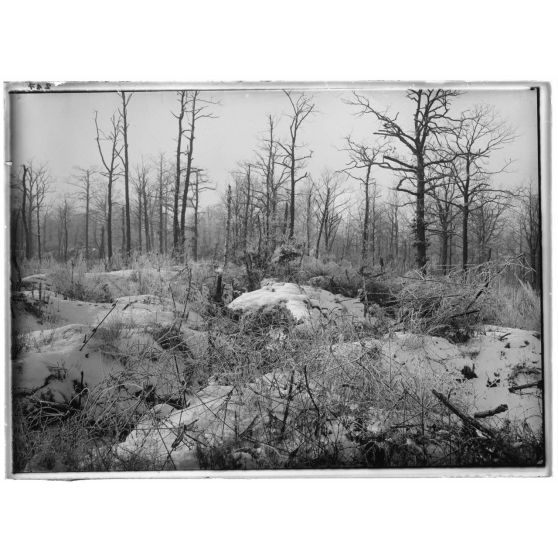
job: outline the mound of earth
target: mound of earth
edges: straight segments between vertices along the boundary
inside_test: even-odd
[[[364,305],[357,299],[347,298],[316,287],[298,285],[294,283],[276,282],[267,282],[259,289],[240,295],[227,306],[230,310],[242,313],[280,306],[284,306],[291,314],[296,321],[303,323],[318,319],[325,319],[329,320],[346,319],[353,321],[360,322],[364,320]]]
[[[28,349],[13,364],[13,386],[15,393],[35,396],[36,399],[58,403],[69,403],[80,387],[83,378],[84,387],[96,385],[108,374],[121,367],[116,360],[104,355],[100,349],[100,341],[94,339],[82,349],[86,336],[90,334],[90,328],[86,325],[72,324],[56,328],[28,333],[27,339]]]
[[[211,461],[217,459],[211,454],[212,448],[226,447],[226,453],[219,458],[229,461],[234,468],[257,468],[260,463],[282,467],[286,466],[292,457],[312,459],[322,454],[333,453],[342,461],[351,463],[359,447],[351,438],[348,431],[338,420],[328,419],[318,424],[309,390],[317,394],[319,385],[311,381],[305,384],[287,374],[278,373],[265,375],[243,387],[212,384],[189,398],[187,408],[177,411],[166,405],[157,406],[144,416],[122,444],[115,446],[116,455],[124,460],[132,456],[146,459],[160,468],[199,469],[204,459],[210,462],[205,465],[216,466]]]

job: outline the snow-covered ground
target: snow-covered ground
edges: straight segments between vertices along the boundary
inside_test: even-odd
[[[197,447],[221,446],[240,439],[246,445],[232,449],[232,458],[241,466],[252,467],[261,458],[282,467],[291,452],[315,452],[316,438],[309,444],[294,422],[295,418],[316,408],[311,392],[319,392],[337,406],[339,393],[364,374],[374,374],[381,382],[417,397],[429,397],[434,389],[444,394],[470,416],[506,406],[506,411],[479,420],[494,429],[510,426],[540,434],[542,426],[542,400],[539,386],[516,389],[523,385],[542,381],[541,341],[539,333],[487,325],[466,343],[456,345],[442,338],[398,332],[377,339],[370,337],[358,342],[341,342],[324,348],[320,356],[325,372],[315,371],[308,377],[291,377],[284,372],[266,374],[247,383],[220,385],[216,380],[194,393],[188,391],[186,407],[180,409],[164,404],[135,408],[146,413],[115,451],[122,458],[133,454],[157,461],[163,467],[171,461],[179,469],[201,467]],[[25,346],[13,364],[13,385],[15,392],[44,401],[68,404],[84,386],[91,390],[111,377],[120,378],[119,385],[131,387],[126,397],[148,385],[163,386],[165,393],[181,392],[182,387],[159,341],[158,331],[178,327],[189,358],[195,363],[204,358],[210,342],[203,318],[196,312],[162,296],[125,293],[134,270],[125,270],[94,275],[95,280],[106,282],[112,292],[122,291],[110,304],[68,300],[50,290],[48,275],[28,276],[13,318]],[[298,323],[353,321],[360,323],[365,319],[363,303],[315,287],[270,281],[255,291],[243,294],[227,305],[231,311],[241,314],[283,305]],[[318,446],[332,448],[349,462],[356,446],[348,424],[329,415],[326,428],[318,437]],[[369,402],[367,431],[381,432],[408,419],[379,401]],[[267,447],[264,438],[274,429],[282,443]],[[234,344],[234,336],[216,342]],[[271,341],[280,345],[284,340],[284,334]],[[169,270],[167,276],[176,276],[177,270]],[[108,401],[100,397],[99,404]]]

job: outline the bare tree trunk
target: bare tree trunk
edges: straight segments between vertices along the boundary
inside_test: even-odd
[[[227,190],[227,199],[226,203],[227,207],[226,228],[225,235],[225,243],[224,266],[228,263],[230,255],[229,253],[230,249],[230,237],[231,221],[232,199],[232,195],[231,186],[229,183]]]
[[[290,207],[289,230],[289,238],[294,238],[295,218],[295,195],[296,185],[305,175],[296,178],[297,166],[299,169],[305,158],[306,160],[311,154],[305,157],[297,156],[297,140],[298,132],[304,121],[314,110],[315,106],[307,96],[302,94],[295,100],[289,92],[285,92],[291,105],[293,111],[289,128],[289,138],[290,142],[288,146],[282,147],[286,155],[286,160],[285,167],[288,167],[290,183]]]
[[[37,233],[37,239],[38,255],[39,263],[43,262],[42,261],[41,238],[40,215],[40,207],[38,195],[38,191],[37,193],[37,205],[36,209]]]
[[[30,233],[30,229],[28,220],[27,209],[27,205],[28,191],[27,184],[28,168],[23,164],[23,169],[22,188],[23,192],[21,213],[22,217],[22,221],[24,232],[25,251],[25,255],[26,259],[30,259],[32,256],[31,250]],[[29,200],[29,206],[31,203]]]
[[[164,254],[165,250],[164,243],[163,232],[164,228],[163,215],[164,195],[163,190],[163,156],[161,153],[159,163],[159,250],[160,254]]]
[[[143,202],[144,214],[145,241],[146,251],[148,254],[151,250],[151,246],[150,227],[148,213],[149,215],[148,206],[148,200],[147,195],[146,188],[144,188],[143,193],[144,198]]]
[[[469,200],[467,192],[465,192],[463,197],[462,220],[462,266],[463,270],[466,270],[468,266],[468,232],[469,210]]]
[[[371,235],[371,240],[370,244],[371,250],[371,259],[372,265],[375,265],[377,248],[376,245],[376,216],[377,218],[376,211],[376,189],[375,187],[372,196],[372,212]]]
[[[361,265],[364,270],[365,265],[366,265],[368,253],[370,209],[370,197],[369,186],[371,169],[371,165],[368,165],[366,171],[365,184],[364,182],[365,199],[364,218],[362,235],[361,256]]]
[[[174,196],[173,229],[173,248],[176,255],[180,251],[180,246],[179,208],[180,193],[181,163],[183,130],[183,121],[185,113],[186,105],[185,97],[187,92],[180,90],[179,95],[180,110],[179,113],[176,117],[178,121],[178,129],[176,153],[175,187]]]
[[[181,238],[182,245],[184,246],[185,236],[185,218],[187,206],[187,201],[189,190],[192,167],[193,153],[195,134],[195,127],[197,114],[196,109],[196,103],[199,92],[194,90],[192,98],[191,119],[188,141],[188,146],[186,168],[185,184],[183,194],[183,199],[180,224]]]
[[[447,221],[442,224],[441,239],[441,246],[440,257],[441,269],[443,274],[447,274],[448,270],[448,242],[449,234]]]
[[[142,217],[143,203],[141,189],[141,185],[139,185],[138,192],[138,242],[139,252],[142,253]]]
[[[306,213],[306,255],[310,255],[311,231],[311,214],[312,192],[311,187],[308,192],[307,198]]]
[[[416,237],[415,241],[416,251],[416,265],[419,270],[424,271],[427,263],[427,248],[426,235],[425,212],[425,171],[424,162],[420,153],[417,157],[417,177],[416,200]]]
[[[285,236],[287,232],[289,211],[289,202],[285,202],[285,210],[283,224],[283,229],[282,233],[284,237]]]
[[[251,193],[251,165],[249,164],[247,168],[246,181],[246,198],[245,202],[244,223],[244,250],[246,253],[248,249],[249,235],[249,217],[250,213]]]
[[[121,224],[122,232],[121,230],[122,238],[122,249],[121,247],[122,257],[125,258],[126,256],[126,248],[127,244],[126,239],[126,220],[125,209],[123,206],[121,209]]]
[[[99,260],[103,260],[105,256],[105,227],[103,224],[101,227],[101,231],[99,247]]]
[[[66,263],[68,259],[68,205],[66,200],[64,200],[64,224],[63,222],[64,228],[64,262]]]
[[[43,247],[43,254],[46,253],[47,237],[47,225],[48,209],[43,215],[43,231],[42,235]]]
[[[127,106],[130,99],[130,95],[126,98],[125,92],[121,92],[122,102],[122,129],[124,145],[124,158],[123,162],[124,168],[125,196],[126,233],[126,257],[129,258],[131,254],[131,234],[130,211],[129,179],[129,165],[128,142],[128,131],[127,110]]]
[[[107,216],[106,220],[107,238],[107,254],[109,262],[112,260],[113,253],[112,240],[112,179],[108,182],[107,201]]]
[[[198,261],[198,243],[199,221],[199,201],[200,197],[199,184],[199,172],[196,171],[195,189],[194,196],[194,217],[193,228],[192,249],[192,253],[194,261]]]
[[[90,207],[90,170],[86,170],[85,175],[85,184],[86,204],[85,227],[85,257],[88,262],[89,258],[89,229]]]

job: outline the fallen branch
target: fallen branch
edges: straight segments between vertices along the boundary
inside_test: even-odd
[[[506,411],[508,410],[508,408],[507,404],[502,404],[491,410],[484,411],[478,412],[474,414],[474,418],[487,418]]]
[[[538,380],[540,381],[536,381],[520,385],[510,387],[508,392],[514,393],[518,391],[520,391],[524,389],[536,387],[540,389],[544,388],[543,387],[543,380]]]
[[[460,410],[455,407],[446,397],[437,391],[433,389],[432,392],[435,397],[451,411],[460,418],[463,422],[481,432],[492,439],[495,439],[496,437],[495,433],[490,429],[483,425],[473,418],[467,415]]]
[[[91,331],[91,335],[88,337],[86,336],[84,341],[82,345],[79,350],[79,351],[83,351],[82,350],[93,337],[97,331],[98,329],[115,308],[117,303],[115,301],[107,313],[97,325]],[[129,304],[124,308],[125,310],[126,308]]]
[[[499,337],[499,340],[502,341],[506,339],[511,333],[512,332],[507,332],[509,333],[506,333]]]
[[[518,461],[519,457],[516,451],[499,439],[496,433],[473,418],[467,415],[458,409],[452,404],[449,401],[445,396],[433,389],[432,392],[436,398],[461,419],[467,425],[481,432],[491,439],[492,441],[500,446],[502,453],[514,461]]]

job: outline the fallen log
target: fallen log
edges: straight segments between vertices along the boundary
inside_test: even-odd
[[[478,412],[474,414],[474,418],[487,418],[506,411],[508,410],[508,408],[507,404],[502,404],[491,410],[489,410]]]

